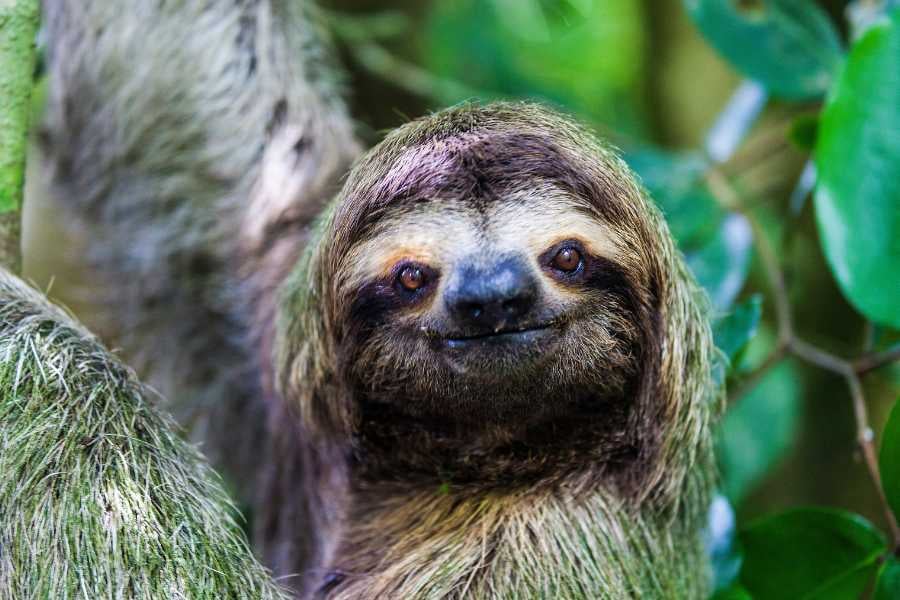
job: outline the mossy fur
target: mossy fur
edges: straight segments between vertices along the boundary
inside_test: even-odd
[[[133,373],[76,322],[8,272],[0,269],[0,474],[0,598],[6,600],[85,599],[272,599],[288,597],[253,557],[222,484],[195,449],[180,438],[174,423],[157,408],[155,395],[137,381]]]

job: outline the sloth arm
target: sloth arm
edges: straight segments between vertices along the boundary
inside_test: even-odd
[[[288,598],[252,556],[232,506],[219,479],[196,449],[181,439],[171,418],[157,406],[157,399],[120,360],[106,350],[90,332],[13,275],[0,268],[0,474],[0,595],[7,597],[163,598]]]

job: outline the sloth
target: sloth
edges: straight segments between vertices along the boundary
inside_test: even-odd
[[[355,165],[342,191],[323,216],[304,259],[286,283],[280,317],[277,366],[282,397],[296,407],[312,470],[319,478],[307,500],[328,530],[318,556],[328,574],[322,592],[330,598],[558,597],[563,598],[702,597],[709,577],[700,537],[713,481],[709,425],[717,410],[709,369],[712,345],[703,299],[674,246],[663,219],[617,155],[572,121],[535,104],[500,104],[459,106],[399,127]]]
[[[616,152],[567,117],[532,103],[464,104],[403,125],[362,157],[328,51],[308,3],[282,0],[151,3],[127,11],[116,1],[44,2],[50,92],[41,137],[44,170],[33,175],[88,237],[86,253],[104,292],[86,318],[167,400],[166,406],[222,473],[252,517],[252,544],[264,564],[302,598],[700,598],[709,591],[710,577],[702,533],[715,479],[710,430],[721,404],[710,373],[713,350],[705,300],[679,256],[661,214]]]

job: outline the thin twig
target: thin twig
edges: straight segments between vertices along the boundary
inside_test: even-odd
[[[886,365],[900,360],[900,343],[882,352],[866,354],[856,359],[853,363],[853,368],[856,374],[860,376]]]
[[[849,387],[856,424],[857,438],[866,466],[880,502],[896,548],[900,550],[900,527],[887,501],[882,485],[874,442],[874,434],[869,423],[868,414],[859,375],[900,357],[900,347],[881,353],[862,357],[854,362],[840,358],[798,338],[794,331],[789,296],[783,272],[774,248],[754,215],[746,209],[740,194],[726,177],[714,168],[710,168],[706,177],[711,192],[724,208],[741,213],[749,222],[754,234],[754,243],[761,259],[765,275],[774,299],[779,340],[776,349],[753,375],[756,382],[780,357],[778,352],[785,351],[815,366],[842,376]],[[750,389],[745,383],[740,392],[744,393]]]
[[[874,433],[870,426],[862,386],[852,364],[795,337],[790,344],[790,350],[798,357],[825,370],[841,375],[845,379],[850,392],[857,428],[857,441],[861,449],[865,463],[875,486],[881,505],[886,517],[896,548],[900,549],[900,527],[885,495],[880,476],[878,460],[874,445]]]

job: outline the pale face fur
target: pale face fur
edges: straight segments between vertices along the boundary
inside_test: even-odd
[[[557,246],[577,246],[583,257],[583,271],[596,275],[624,258],[615,233],[584,205],[551,184],[511,192],[488,204],[477,198],[432,198],[382,218],[371,234],[347,255],[347,277],[340,279],[338,291],[354,308],[350,320],[366,320],[353,329],[350,372],[371,401],[387,403],[406,414],[457,421],[509,426],[511,419],[520,425],[533,424],[550,415],[562,415],[578,395],[620,392],[634,369],[634,328],[628,321],[627,300],[604,286],[609,280],[562,276],[547,264]],[[448,299],[462,278],[489,278],[496,266],[513,260],[526,275],[536,296],[535,305],[524,317],[495,323],[500,331],[546,327],[544,331],[524,332],[518,336],[500,335],[462,342],[456,339],[466,334],[490,332],[459,324],[448,308]],[[396,286],[398,274],[409,263],[428,269],[427,287],[410,299]]]

